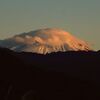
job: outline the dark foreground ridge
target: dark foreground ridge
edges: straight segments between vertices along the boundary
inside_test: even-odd
[[[0,48],[0,100],[100,100],[100,52],[95,52],[91,51],[87,52],[81,51],[77,52],[53,53],[45,55],[44,55],[29,53],[21,52],[23,53],[17,53],[5,48]]]

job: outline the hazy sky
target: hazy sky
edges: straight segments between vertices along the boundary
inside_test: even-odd
[[[5,39],[3,38],[9,37],[15,34],[23,32],[27,32],[33,30],[42,28],[51,27],[61,28],[67,31],[68,31],[78,37],[89,42],[95,49],[100,49],[100,43],[99,45],[100,39],[99,41],[100,35],[100,0],[0,0],[0,39]]]

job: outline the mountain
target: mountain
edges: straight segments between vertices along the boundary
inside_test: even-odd
[[[76,100],[100,100],[100,52],[88,51],[89,52],[83,51],[79,51],[75,52],[75,51],[62,52],[52,53],[44,55],[35,53],[21,52],[15,52],[8,49],[2,48],[0,48],[0,100]]]
[[[91,50],[91,49],[87,43],[75,37],[69,33],[60,29],[50,28],[45,28],[47,29],[42,29],[34,31],[28,32],[29,33],[24,33],[17,35],[15,35],[15,36],[0,42],[0,46],[8,48],[15,51],[22,52],[22,51],[27,52],[31,52],[43,54],[54,52],[63,51],[61,52],[70,51],[87,51]]]

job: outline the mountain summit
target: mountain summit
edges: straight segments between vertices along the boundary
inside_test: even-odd
[[[22,52],[22,51],[27,52],[31,52],[43,54],[54,52],[63,51],[61,52],[70,51],[87,51],[91,50],[87,43],[75,37],[69,33],[65,31],[60,29],[51,28],[47,28],[45,29],[41,29],[34,31],[32,31],[27,33],[23,33],[19,35],[15,35],[15,36],[8,39],[6,39],[0,42],[0,46],[2,46],[10,49],[15,51]]]

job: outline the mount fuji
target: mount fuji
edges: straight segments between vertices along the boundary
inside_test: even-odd
[[[60,52],[73,51],[90,51],[91,49],[88,44],[87,42],[86,44],[86,42],[79,39],[67,32],[61,29],[51,28],[47,28],[45,29],[41,29],[33,31],[27,33],[23,33],[18,35],[16,35],[10,38],[0,41],[0,45],[1,47],[5,47],[18,52],[30,52],[42,54],[45,54],[53,52],[57,52],[62,51]]]

